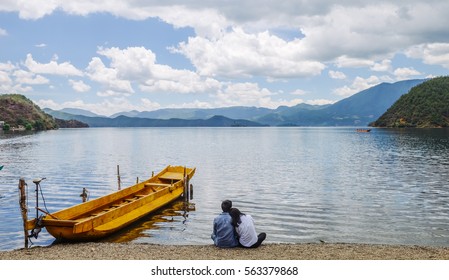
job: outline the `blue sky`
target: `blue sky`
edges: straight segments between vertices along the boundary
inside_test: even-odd
[[[98,114],[107,115],[129,110],[148,111],[164,108],[210,108],[242,105],[275,108],[281,105],[292,106],[300,103],[317,104],[332,103],[379,83],[447,75],[449,68],[449,25],[449,1],[379,1],[351,0],[339,1],[315,0],[273,1],[255,0],[203,1],[153,1],[145,0],[73,1],[51,0],[19,1],[6,0],[0,3],[0,93],[22,93],[43,108],[61,109],[69,107],[89,110]]]

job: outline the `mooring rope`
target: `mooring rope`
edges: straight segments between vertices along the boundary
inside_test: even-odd
[[[44,205],[45,210],[48,212],[49,212],[47,208],[45,199],[42,191],[42,188],[39,182],[39,187],[41,195]]]

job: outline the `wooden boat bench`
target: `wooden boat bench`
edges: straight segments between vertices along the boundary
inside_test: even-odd
[[[179,181],[184,179],[183,176],[183,174],[175,172],[167,172],[158,177],[160,178],[158,179],[166,180],[170,180],[174,182]]]
[[[172,186],[170,185],[172,184],[158,183],[145,183],[144,186],[151,189],[153,192],[157,192],[160,188],[164,188]]]

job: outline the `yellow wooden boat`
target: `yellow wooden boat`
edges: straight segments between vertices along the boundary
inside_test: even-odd
[[[85,241],[92,240],[104,237],[125,227],[155,210],[175,200],[181,196],[195,172],[195,168],[188,168],[180,166],[168,166],[160,172],[147,180],[105,196],[52,213],[48,213],[42,210],[46,215],[39,221],[35,219],[27,221],[26,226],[27,231],[35,228],[37,223],[41,227],[45,227],[49,233],[57,239],[73,241]]]

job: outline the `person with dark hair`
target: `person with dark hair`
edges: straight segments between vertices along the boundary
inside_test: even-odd
[[[258,236],[255,229],[254,221],[252,217],[241,212],[236,208],[232,208],[230,211],[230,215],[232,219],[232,224],[235,228],[238,236],[239,246],[247,248],[255,248],[259,247],[266,238],[266,233],[260,233]]]
[[[222,201],[221,207],[223,212],[214,219],[213,226],[213,232],[211,237],[214,242],[215,246],[223,248],[230,248],[238,246],[238,242],[236,232],[233,225],[231,223],[232,219],[229,213],[232,207],[232,201],[228,200]]]

